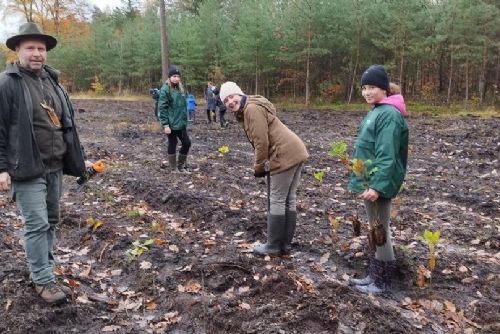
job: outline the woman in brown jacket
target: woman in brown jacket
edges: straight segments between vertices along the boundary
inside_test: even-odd
[[[220,97],[227,109],[231,111],[242,125],[247,136],[255,151],[254,176],[259,178],[270,174],[270,205],[267,220],[267,243],[254,246],[254,252],[261,255],[282,255],[289,254],[291,250],[291,244],[295,231],[297,218],[296,207],[296,190],[298,186],[303,163],[308,157],[308,153],[304,144],[300,138],[280,121],[276,115],[276,109],[270,101],[260,95],[245,95],[235,82],[225,82],[220,88]]]

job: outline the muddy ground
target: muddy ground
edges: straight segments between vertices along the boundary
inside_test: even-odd
[[[208,126],[202,109],[190,131],[193,143],[190,160],[192,175],[169,174],[165,166],[166,154],[165,137],[157,130],[150,102],[76,100],[77,117],[83,142],[91,160],[104,159],[109,170],[79,187],[73,178],[65,178],[65,194],[62,200],[63,214],[57,241],[58,279],[73,289],[75,296],[65,304],[49,306],[38,298],[29,284],[22,243],[22,220],[6,194],[0,196],[0,333],[7,333],[267,333],[492,333],[500,331],[500,176],[500,118],[413,116],[408,118],[411,134],[411,149],[407,179],[399,210],[392,227],[400,271],[393,291],[375,297],[361,294],[347,284],[348,277],[362,274],[367,266],[366,227],[360,237],[353,237],[351,224],[346,217],[357,213],[364,220],[364,209],[346,193],[346,174],[340,162],[327,154],[329,143],[343,138],[352,147],[357,127],[364,113],[281,110],[279,117],[304,140],[311,155],[305,167],[298,193],[299,220],[292,257],[282,258],[258,258],[249,252],[254,242],[265,240],[266,187],[262,180],[253,178],[252,149],[240,127],[229,116],[230,124],[226,129]],[[442,231],[437,251],[437,266],[427,287],[417,286],[417,267],[428,264],[426,244],[417,238],[426,229]],[[140,256],[133,257],[129,251],[143,249],[132,242],[153,240]],[[338,232],[333,234],[328,215],[340,220]],[[317,170],[324,170],[323,182],[319,183],[312,175]],[[227,154],[219,157],[218,148],[224,145],[230,147]]]

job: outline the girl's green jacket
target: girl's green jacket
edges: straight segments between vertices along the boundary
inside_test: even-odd
[[[397,109],[390,105],[382,104],[374,107],[364,118],[359,128],[353,158],[356,159],[362,159],[365,163],[367,171],[366,176],[366,180],[368,187],[377,191],[381,197],[388,198],[393,198],[397,195],[405,177],[407,167],[409,134],[407,122]],[[360,193],[365,190],[365,183],[362,176],[351,173],[348,186],[349,190]]]
[[[173,130],[182,130],[186,128],[188,123],[187,112],[187,101],[186,103],[187,96],[184,91],[177,87],[171,88],[166,84],[164,84],[160,91],[158,114],[160,123],[163,128],[169,126]]]

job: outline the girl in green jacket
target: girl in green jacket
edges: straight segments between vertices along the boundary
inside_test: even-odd
[[[181,72],[175,67],[170,67],[168,75],[168,79],[161,89],[159,100],[159,110],[158,115],[161,126],[164,132],[168,137],[168,159],[171,172],[191,173],[186,169],[186,160],[191,145],[191,141],[188,135],[187,128],[188,121],[187,114],[187,95],[181,82]],[[178,139],[181,141],[181,147],[177,159],[176,150]]]
[[[392,277],[396,268],[389,224],[390,216],[391,199],[396,197],[403,182],[406,173],[408,149],[408,126],[402,114],[392,104],[384,102],[389,93],[389,78],[383,66],[379,65],[372,65],[363,74],[361,80],[362,94],[366,101],[372,108],[360,124],[353,157],[364,162],[365,172],[356,171],[351,174],[348,187],[352,191],[359,193],[364,202],[370,227],[369,242],[375,250],[375,256],[371,260],[367,277],[360,279],[351,279],[351,283],[356,285],[359,290],[366,293],[378,293],[390,287]]]

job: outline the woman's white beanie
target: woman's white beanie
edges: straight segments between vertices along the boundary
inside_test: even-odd
[[[232,95],[245,95],[237,84],[233,82],[229,81],[227,81],[221,85],[220,91],[219,95],[222,102],[229,96]]]

